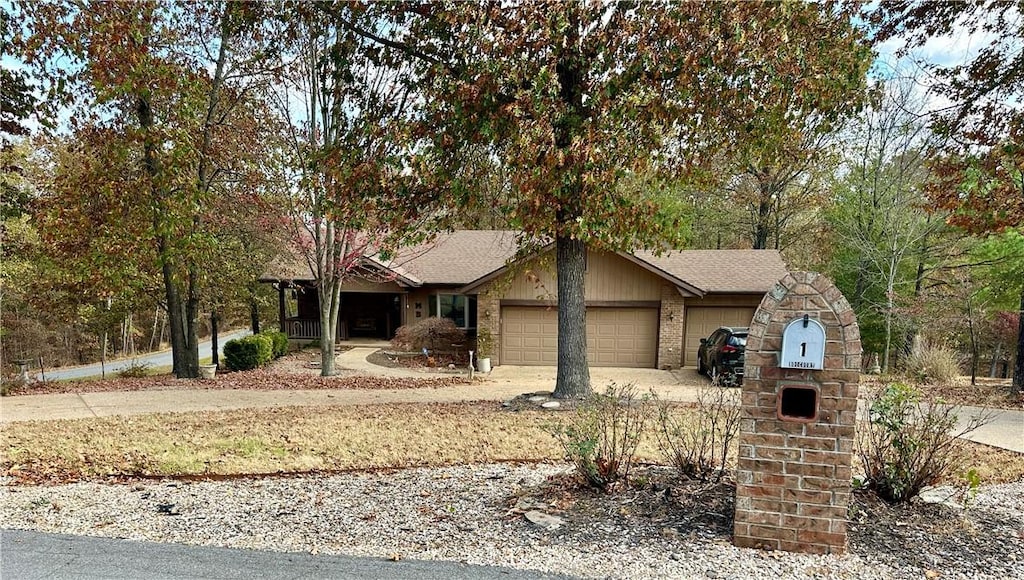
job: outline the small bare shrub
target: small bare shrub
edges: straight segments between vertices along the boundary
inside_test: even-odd
[[[735,397],[735,392],[712,385],[703,387],[699,391],[697,404],[692,413],[680,413],[668,401],[659,401],[655,431],[661,453],[667,461],[687,477],[717,481],[723,477],[729,457],[729,448],[739,432],[741,408]]]
[[[958,408],[939,401],[922,404],[920,390],[902,383],[893,383],[880,390],[869,399],[870,421],[857,428],[857,452],[863,462],[866,478],[863,485],[885,500],[896,502],[907,502],[924,488],[951,476],[962,464],[964,458],[957,438],[972,432],[989,421],[992,415],[974,417],[958,428]]]
[[[151,369],[151,365],[147,363],[134,360],[129,365],[118,371],[117,376],[121,378],[144,378],[150,375]]]
[[[18,377],[9,377],[5,376],[0,378],[0,397],[6,397],[11,395],[25,384]]]
[[[454,346],[466,342],[466,335],[464,331],[456,326],[453,321],[447,318],[430,317],[398,328],[394,337],[391,342],[395,349],[405,351],[419,351],[425,348],[432,352],[443,352],[448,353],[455,350]]]
[[[958,358],[954,351],[943,346],[931,345],[920,345],[915,348],[907,360],[907,372],[910,377],[921,383],[949,384],[961,374]]]
[[[635,384],[618,385],[612,382],[604,394],[594,393],[580,403],[567,422],[546,427],[548,431],[554,436],[587,484],[599,489],[606,489],[615,482],[622,480],[627,481],[643,433],[651,417],[652,411],[648,395],[638,396]]]

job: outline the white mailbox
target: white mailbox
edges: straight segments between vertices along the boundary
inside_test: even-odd
[[[780,367],[785,368],[819,370],[823,369],[826,339],[825,330],[821,323],[805,314],[802,318],[798,318],[789,322],[783,330],[782,341],[782,349],[780,361]]]

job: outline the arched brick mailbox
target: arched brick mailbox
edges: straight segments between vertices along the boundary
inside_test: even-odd
[[[839,553],[845,551],[847,538],[847,510],[851,492],[851,464],[855,430],[861,347],[859,330],[850,305],[829,279],[813,272],[794,272],[779,281],[764,298],[754,316],[748,337],[742,399],[743,414],[740,429],[734,540],[735,545],[815,553]]]

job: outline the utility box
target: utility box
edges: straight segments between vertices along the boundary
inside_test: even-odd
[[[734,542],[737,546],[814,553],[843,553],[847,548],[847,511],[852,489],[851,466],[855,432],[861,348],[859,330],[851,306],[829,279],[813,272],[794,272],[779,281],[763,299],[750,326],[746,348],[739,447]]]

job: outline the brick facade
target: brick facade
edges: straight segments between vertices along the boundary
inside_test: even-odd
[[[493,366],[500,364],[500,355],[501,349],[500,338],[500,300],[490,291],[479,294],[477,298],[478,334],[485,331],[490,332],[491,342],[490,352],[483,354],[490,357]]]
[[[659,321],[658,352],[657,357],[657,368],[665,370],[677,369],[682,366],[683,358],[684,310],[684,299],[675,286],[669,285],[662,285]]]
[[[808,272],[797,272],[787,275],[765,295],[751,325],[746,351],[745,379],[742,389],[742,417],[740,430],[734,541],[737,546],[814,553],[844,553],[847,541],[847,512],[851,491],[851,464],[854,441],[861,349],[859,330],[850,304],[827,277]],[[789,321],[806,315],[821,322],[825,330],[824,370],[780,369],[779,364],[783,330]],[[783,387],[813,391],[818,403],[816,418],[802,421],[780,419],[777,407]]]

